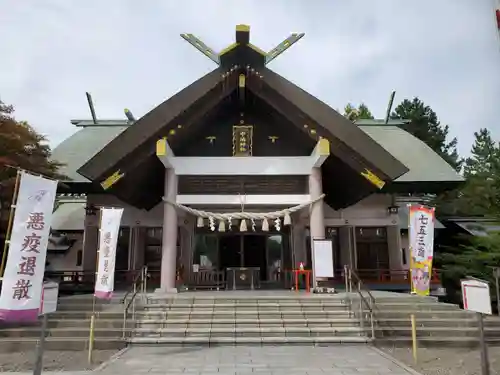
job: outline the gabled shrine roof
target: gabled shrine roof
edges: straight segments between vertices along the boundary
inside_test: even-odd
[[[358,125],[361,129],[407,167],[409,171],[396,179],[395,182],[435,182],[439,181],[446,182],[459,182],[463,181],[463,177],[458,174],[450,165],[425,143],[406,131],[396,126],[386,125]]]
[[[464,180],[453,168],[428,146],[416,137],[395,125],[401,124],[401,120],[391,120],[388,125],[384,125],[384,120],[362,120],[357,122],[358,127],[408,168],[408,172],[395,180],[395,182],[459,182]],[[98,124],[93,124],[92,120],[78,120],[78,126],[83,127],[65,140],[53,150],[52,158],[66,165],[60,170],[74,182],[91,182],[80,174],[76,171],[129,126],[126,120],[111,120],[99,121]]]
[[[55,147],[52,153],[52,159],[65,164],[61,168],[60,173],[68,177],[73,182],[91,182],[76,171],[128,127],[125,120],[120,126],[115,125],[111,126],[105,122],[100,122],[96,125],[90,120],[78,120],[87,124],[93,124],[90,126],[84,126],[75,133]],[[118,124],[115,120],[113,124]]]
[[[325,200],[332,208],[338,209],[352,204],[372,193],[388,187],[409,172],[411,162],[420,160],[416,157],[411,160],[398,152],[408,153],[407,148],[399,149],[391,143],[406,142],[420,142],[416,138],[411,141],[396,130],[391,136],[399,137],[399,142],[375,133],[376,125],[367,125],[373,130],[365,131],[320,100],[265,66],[304,35],[293,34],[272,50],[266,53],[250,43],[249,26],[237,25],[236,30],[236,43],[217,55],[189,33],[182,36],[219,66],[218,67],[162,103],[129,126],[120,127],[120,123],[112,122],[99,126],[79,119],[74,123],[84,128],[55,150],[53,158],[67,164],[66,169],[69,177],[81,179],[78,174],[88,178],[96,188],[105,187],[122,200],[139,208],[152,208],[160,201],[163,194],[164,167],[156,156],[155,150],[156,142],[161,138],[168,138],[168,143],[174,154],[181,153],[208,123],[216,121],[220,112],[237,111],[240,115],[254,103],[260,102],[289,126],[290,132],[297,134],[294,143],[313,147],[322,138],[328,140],[331,146],[330,155],[322,165]],[[431,174],[426,174],[416,166],[417,178],[430,178]],[[443,171],[436,174],[441,178],[447,178]],[[436,161],[426,161],[425,165],[433,165]],[[412,145],[417,151],[420,146]],[[77,155],[80,151],[81,163]]]

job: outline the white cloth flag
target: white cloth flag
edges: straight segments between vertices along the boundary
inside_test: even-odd
[[[103,299],[111,299],[114,289],[114,279],[117,243],[120,227],[121,219],[123,212],[123,208],[101,208],[101,214],[99,234],[98,268],[95,284],[95,297]]]
[[[57,181],[50,180],[23,172],[20,177],[20,181],[12,228],[6,265],[0,297],[0,320],[17,321],[30,321],[37,320],[40,309],[48,241],[57,186]]]
[[[413,261],[419,263],[419,262],[432,261],[433,257],[434,241],[434,208],[430,208],[422,206],[412,205],[409,211],[409,237],[411,254]]]

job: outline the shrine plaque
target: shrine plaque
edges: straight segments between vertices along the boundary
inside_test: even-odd
[[[237,157],[248,156],[252,156],[253,127],[250,125],[234,125],[233,128],[233,156],[239,156]]]

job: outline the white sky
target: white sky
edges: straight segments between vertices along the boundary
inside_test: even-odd
[[[500,103],[500,44],[495,26],[492,0],[424,0],[414,1],[388,0],[260,0],[182,0],[91,0],[79,1],[57,0],[0,0],[0,33],[2,40],[2,55],[0,59],[0,97],[4,102],[16,106],[16,118],[26,120],[48,137],[53,147],[77,130],[68,122],[74,118],[90,118],[84,91],[91,91],[99,118],[124,118],[123,108],[129,107],[137,118],[215,67],[213,63],[180,38],[179,33],[193,33],[217,51],[233,42],[235,24],[251,24],[251,41],[266,51],[293,32],[305,32],[307,36],[268,66],[334,107],[341,110],[347,102],[365,102],[378,118],[384,116],[390,92],[396,90],[396,105],[403,99],[418,96],[435,110],[443,123],[450,125],[452,135],[459,138],[460,153],[468,154],[475,131],[482,127],[489,127],[496,139],[500,139],[497,109]]]

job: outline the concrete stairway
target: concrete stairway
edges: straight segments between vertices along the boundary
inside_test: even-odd
[[[477,344],[477,319],[475,314],[464,310],[456,305],[438,302],[434,297],[419,297],[408,295],[386,293],[375,297],[377,306],[375,311],[376,323],[376,342],[393,345],[411,343],[411,314],[415,314],[418,341],[422,345],[445,345],[449,346],[454,345],[460,346]],[[500,318],[496,316],[485,317],[485,333],[489,344],[500,344]]]
[[[201,344],[205,345],[268,344],[277,344],[366,343],[370,341],[360,327],[359,322],[352,317],[342,299],[335,296],[297,295],[289,294],[264,295],[250,292],[240,293],[221,292],[213,295],[197,293],[186,293],[171,297],[148,297],[148,303],[135,315],[136,323],[129,340],[133,345],[162,344]]]
[[[92,313],[92,295],[80,295],[79,296],[63,297],[59,298],[58,311],[48,316],[48,328],[46,332],[46,350],[84,350],[88,347],[90,328],[90,320]],[[108,302],[96,301],[95,310],[96,312],[94,349],[116,349],[124,347],[125,343],[122,339],[123,309],[119,295]],[[40,336],[40,321],[29,324],[12,324],[0,323],[0,352],[9,352],[33,350]]]

